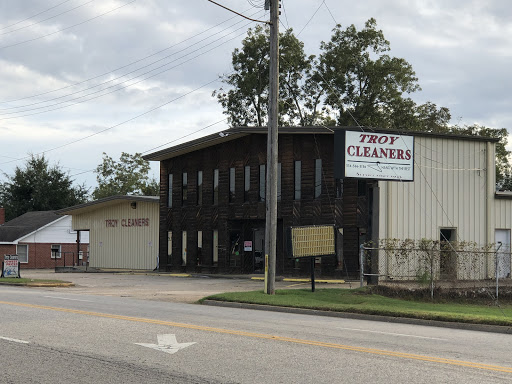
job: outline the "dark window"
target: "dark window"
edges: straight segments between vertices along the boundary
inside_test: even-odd
[[[261,164],[259,167],[259,200],[261,201],[265,201],[265,195],[266,189],[265,191],[266,185],[266,171],[265,173],[266,168],[265,164]]]
[[[244,169],[244,201],[248,201],[248,193],[250,190],[250,166],[245,166]]]
[[[169,174],[168,177],[168,207],[171,208],[172,206],[172,202],[173,184],[173,174]]]
[[[188,196],[188,177],[187,172],[183,172],[182,177],[182,201],[184,205],[187,200]]]
[[[366,196],[366,181],[364,180],[358,180],[358,196]]]
[[[321,196],[322,190],[322,160],[320,159],[315,159],[315,198],[319,198]]]
[[[278,163],[278,171],[277,188],[277,201],[281,201],[282,194],[281,191],[281,170],[282,168],[281,163]]]
[[[219,193],[218,195],[219,181],[219,171],[218,169],[214,169],[213,178],[213,203],[214,205],[218,205],[218,199]]]
[[[229,201],[232,202],[234,201],[235,195],[235,168],[233,167],[229,169]]]
[[[202,205],[203,199],[203,171],[198,171],[197,174],[197,205]]]
[[[295,161],[294,166],[294,199],[296,200],[300,200],[301,198],[301,161]]]

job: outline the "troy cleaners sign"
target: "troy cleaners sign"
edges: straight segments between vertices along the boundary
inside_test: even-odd
[[[414,137],[394,134],[389,134],[355,131],[346,131],[344,151],[344,177],[364,178],[390,180],[413,181],[414,177]]]

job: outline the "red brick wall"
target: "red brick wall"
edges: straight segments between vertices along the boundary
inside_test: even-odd
[[[74,266],[77,262],[77,247],[76,243],[71,243],[61,244],[61,258],[57,258],[55,259],[51,257],[51,245],[56,243],[19,243],[22,244],[27,244],[29,252],[28,259],[28,263],[21,263],[21,268],[32,269],[38,268],[45,269],[53,268],[56,266]],[[0,245],[0,256],[2,259],[4,254],[16,254],[16,245]],[[79,261],[79,265],[81,265],[87,261],[87,244],[81,244],[80,248],[83,253],[83,259]]]
[[[0,257],[3,261],[3,256],[6,255],[16,254],[16,246],[14,245],[4,245],[0,244]]]

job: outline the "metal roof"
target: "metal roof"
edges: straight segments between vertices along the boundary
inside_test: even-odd
[[[56,211],[57,214],[64,215],[69,215],[78,214],[104,208],[105,206],[109,206],[119,204],[125,201],[134,202],[140,202],[159,203],[159,196],[142,196],[120,195],[115,195],[89,202],[80,204],[70,207],[62,209]]]
[[[143,156],[144,160],[155,161],[161,161],[199,150],[236,139],[253,134],[267,134],[267,127],[234,127],[174,146],[163,149]],[[364,130],[365,132],[388,133],[394,133],[404,135],[423,136],[440,137],[463,140],[468,140],[498,142],[498,139],[482,136],[460,135],[445,133],[434,133],[415,131],[404,131],[384,129],[368,127],[359,127],[355,126],[343,127],[310,126],[308,127],[279,127],[279,134],[332,134],[336,131],[341,130]]]

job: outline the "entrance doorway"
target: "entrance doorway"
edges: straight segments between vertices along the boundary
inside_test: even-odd
[[[253,239],[253,254],[254,272],[264,272],[265,243],[265,231],[262,227],[254,230]]]
[[[456,278],[457,274],[457,257],[454,243],[457,239],[456,234],[456,229],[452,228],[444,228],[440,230],[440,271],[441,279],[452,279]]]

